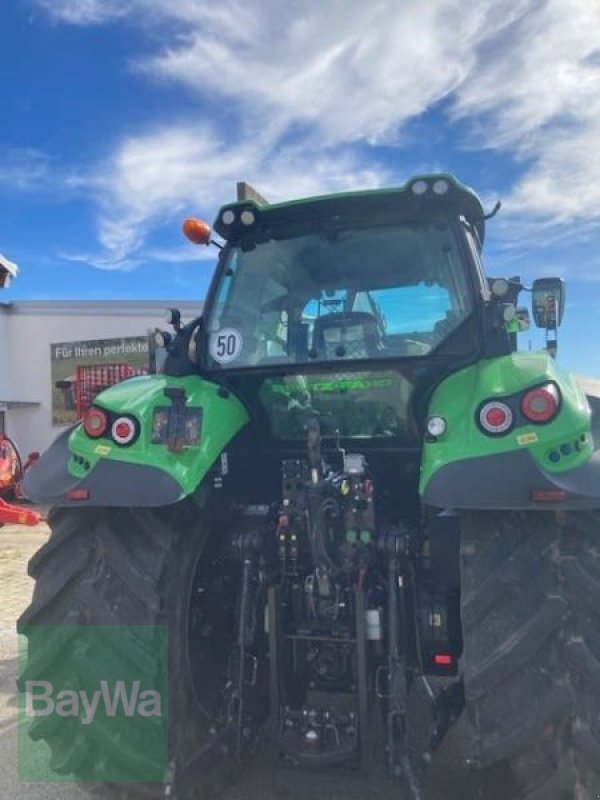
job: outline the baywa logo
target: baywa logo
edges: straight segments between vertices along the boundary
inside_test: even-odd
[[[167,774],[168,754],[168,637],[166,626],[27,626],[20,631],[19,726],[19,780],[32,781],[155,782],[162,782]]]
[[[50,681],[25,681],[25,717],[45,717],[55,714],[59,717],[78,717],[82,725],[90,725],[94,720],[101,703],[106,717],[116,717],[119,711],[127,717],[132,717],[137,714],[142,717],[161,717],[161,694],[154,690],[141,690],[141,683],[138,679],[132,683],[129,691],[127,691],[127,682],[123,680],[116,681],[112,692],[108,681],[101,680],[99,688],[90,695],[86,691],[64,690],[56,692]]]

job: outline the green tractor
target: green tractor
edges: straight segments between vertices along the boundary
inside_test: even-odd
[[[168,752],[157,772],[151,729],[127,737],[111,733],[108,717],[85,736],[76,720],[34,719],[30,735],[47,743],[57,773],[113,784],[118,796],[203,798],[237,774],[261,736],[274,744],[273,755],[307,767],[370,764],[375,752],[412,800],[423,797],[420,764],[431,760],[450,726],[460,717],[467,759],[487,799],[500,786],[504,798],[597,798],[600,788],[600,465],[597,405],[553,360],[564,303],[563,281],[547,277],[526,288],[518,278],[486,278],[481,256],[487,217],[476,194],[447,173],[416,176],[399,188],[331,195],[272,205],[250,190],[220,210],[213,229],[224,241],[202,315],[185,325],[174,310],[170,330],[156,333],[167,354],[161,374],[130,379],[99,394],[81,423],[63,433],[26,478],[27,496],[52,505],[50,541],[29,562],[36,585],[33,601],[19,622],[29,639],[28,676],[41,677],[49,663],[74,685],[85,685],[100,662],[142,664],[147,681],[168,683]],[[409,693],[418,681],[431,688],[434,722],[426,758],[415,759],[407,710]],[[529,325],[529,312],[517,304],[521,292],[531,292],[534,322],[546,332],[546,349],[519,353],[516,334]],[[183,228],[198,245],[212,243],[208,225],[190,219]],[[158,630],[168,631],[168,665],[159,659]],[[136,783],[108,778],[139,765]],[[111,637],[113,626],[130,638]]]

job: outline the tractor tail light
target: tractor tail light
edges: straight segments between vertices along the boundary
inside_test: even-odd
[[[559,410],[560,400],[558,388],[554,383],[548,383],[530,390],[523,395],[521,402],[521,411],[528,421],[538,424],[546,423],[554,419]]]
[[[513,423],[513,413],[510,407],[505,403],[498,401],[488,401],[480,408],[478,417],[481,427],[487,434],[494,435],[500,435],[509,431]]]
[[[91,438],[98,438],[104,435],[108,426],[108,422],[107,415],[100,409],[96,407],[91,407],[84,416],[83,421],[84,432]]]

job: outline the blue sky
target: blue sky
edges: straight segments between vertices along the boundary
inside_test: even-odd
[[[600,375],[600,4],[584,0],[487,0],[468,6],[457,0],[286,0],[225,0],[210,4],[203,0],[19,0],[0,7],[0,252],[21,266],[20,277],[0,299],[50,298],[202,298],[214,263],[213,253],[189,246],[180,235],[180,221],[191,213],[212,220],[219,205],[233,198],[236,180],[249,180],[272,201],[339,190],[396,185],[419,171],[448,170],[479,192],[487,208],[502,199],[502,212],[489,224],[486,263],[490,275],[561,276],[568,281],[568,302],[559,348],[560,361],[573,370]]]

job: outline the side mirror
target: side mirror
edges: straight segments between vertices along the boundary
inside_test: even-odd
[[[564,312],[565,294],[565,288],[564,281],[560,278],[542,278],[534,280],[532,288],[532,310],[536,326],[548,330],[554,330],[561,324]]]

